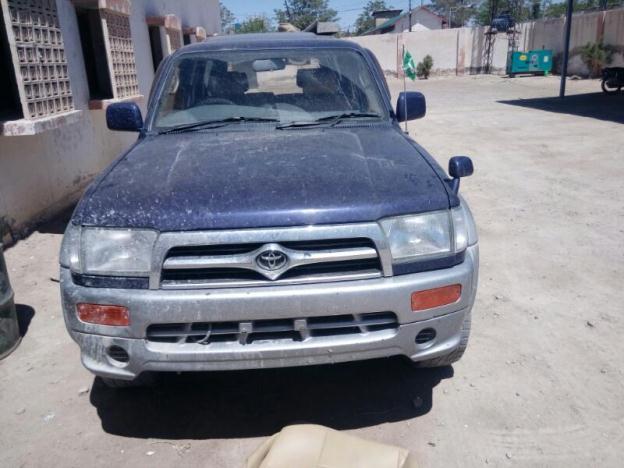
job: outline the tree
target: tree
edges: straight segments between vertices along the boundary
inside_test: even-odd
[[[491,20],[491,8],[492,4],[496,4],[497,8],[496,14],[506,13],[510,13],[517,23],[532,20],[543,18],[557,18],[565,15],[568,3],[564,0],[521,0],[517,1],[511,0],[481,0],[474,18],[476,23],[482,25],[489,25]],[[574,12],[614,8],[623,4],[624,0],[573,0]],[[433,0],[434,2],[443,0]]]
[[[337,12],[329,7],[328,0],[284,0],[284,9],[275,9],[275,15],[278,22],[288,22],[300,29],[304,29],[316,20],[325,22],[338,20]]]
[[[588,10],[596,10],[612,8],[622,4],[622,0],[574,0],[573,4],[574,6],[574,12],[578,12]],[[544,0],[543,10],[545,17],[560,17],[566,14],[567,2],[561,1]]]
[[[590,73],[590,77],[596,77],[600,76],[602,68],[611,63],[613,55],[615,51],[613,46],[608,45],[604,45],[601,43],[588,43],[581,48],[581,58],[588,68]]]
[[[418,63],[417,68],[417,76],[420,78],[428,79],[433,65],[433,60],[430,55],[426,55],[423,59],[423,61]]]
[[[393,7],[386,4],[385,0],[369,0],[356,20],[355,25],[355,34],[359,35],[371,29],[375,26],[375,21],[372,15],[372,13],[378,10],[383,10],[392,9]]]
[[[226,32],[231,29],[235,21],[235,15],[224,5],[220,1],[219,5],[220,7],[221,27],[221,31]]]
[[[253,16],[241,23],[239,27],[237,27],[236,32],[241,34],[248,33],[262,33],[270,31],[272,29],[271,22],[269,18],[263,15],[259,15],[257,16]]]
[[[493,5],[496,5],[497,11],[494,12],[495,15],[505,10],[507,3],[503,0],[503,2],[494,0],[485,0],[480,3],[475,16],[475,22],[480,25],[486,26],[491,24],[492,16],[492,9]]]
[[[530,19],[534,20],[538,19],[542,17],[542,5],[540,0],[532,0],[530,15]]]
[[[483,0],[475,13],[474,19],[477,24],[482,25],[491,25],[492,16],[491,8],[494,3],[496,6],[495,16],[505,13],[509,13],[515,21],[516,24],[531,19],[537,19],[534,14],[540,14],[541,8],[534,7],[534,0],[521,0],[517,1],[511,0]]]
[[[452,8],[451,20],[452,24],[450,27],[463,27],[468,23],[470,19],[474,17],[477,11],[475,7],[479,1],[463,0],[432,0],[431,5],[427,6],[448,21],[449,13],[450,9]]]
[[[588,10],[603,10],[615,8],[624,5],[624,0],[574,0],[574,12],[578,12]],[[543,10],[545,11],[544,17],[559,17],[565,15],[567,6],[567,2],[562,0],[544,0]]]

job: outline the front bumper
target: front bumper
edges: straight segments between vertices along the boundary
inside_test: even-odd
[[[399,276],[365,280],[303,285],[221,289],[217,290],[131,290],[86,288],[74,284],[68,269],[61,269],[61,290],[66,325],[72,337],[80,346],[84,366],[96,375],[131,380],[144,371],[203,371],[292,366],[331,363],[398,355],[404,355],[415,361],[428,359],[451,353],[459,344],[462,321],[474,303],[478,272],[478,245],[468,247],[464,263],[451,268]],[[399,324],[397,330],[308,339],[300,342],[262,342],[242,345],[237,343],[217,343],[206,345],[191,343],[162,343],[146,341],[146,329],[150,324],[238,321],[369,313],[391,311],[396,314]],[[75,307],[79,302],[120,305],[130,309],[131,323],[130,327],[112,327],[83,323],[76,318]],[[462,285],[462,296],[457,303],[417,313],[412,312],[410,298],[412,292],[458,283]],[[113,346],[122,347],[130,355],[127,364],[111,359],[106,350]],[[436,330],[436,338],[424,344],[415,343],[415,336],[426,327]]]

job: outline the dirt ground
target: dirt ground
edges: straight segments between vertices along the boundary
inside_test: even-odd
[[[174,376],[154,390],[110,391],[80,366],[78,349],[65,332],[59,301],[57,261],[64,220],[49,223],[7,251],[7,260],[26,334],[19,348],[0,364],[0,466],[174,466],[184,464],[220,467],[242,466],[246,457],[268,436],[290,423],[314,422],[413,450],[424,466],[621,466],[624,449],[624,339],[623,305],[618,300],[624,276],[624,100],[600,95],[597,81],[569,81],[570,99],[561,103],[556,97],[559,82],[554,78],[476,77],[430,79],[408,85],[425,93],[429,106],[428,117],[410,124],[411,134],[445,166],[450,155],[472,155],[477,172],[462,183],[461,192],[470,203],[480,229],[481,276],[470,346],[463,360],[451,368],[416,371],[395,359],[322,367]],[[391,88],[397,92],[403,84],[392,79]]]

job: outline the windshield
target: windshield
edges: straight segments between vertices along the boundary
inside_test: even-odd
[[[159,100],[154,125],[159,130],[208,122],[274,121],[280,123],[311,122],[331,116],[342,114],[352,118],[362,118],[387,117],[378,88],[363,57],[355,51],[344,49],[293,49],[289,50],[254,51],[227,51],[189,54],[181,56],[173,66]]]

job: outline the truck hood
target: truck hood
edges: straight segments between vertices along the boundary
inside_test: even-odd
[[[376,125],[362,128],[340,128],[276,130],[267,131],[249,127],[248,131],[200,132],[151,136],[141,140],[92,184],[76,209],[73,223],[94,226],[148,228],[165,231],[289,226],[373,221],[389,216],[449,208],[449,195],[438,166],[420,153],[395,127]]]

